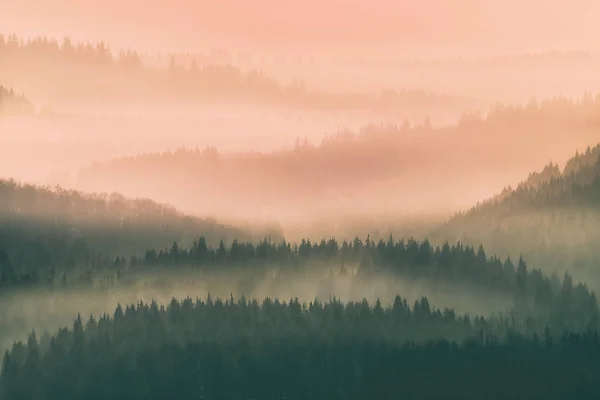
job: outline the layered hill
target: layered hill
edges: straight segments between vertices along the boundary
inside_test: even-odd
[[[92,268],[101,264],[114,262],[115,257],[144,252],[149,247],[163,247],[176,241],[191,244],[194,238],[204,236],[209,244],[216,246],[222,240],[229,242],[235,238],[239,240],[255,240],[249,231],[221,224],[212,219],[202,219],[186,215],[167,205],[160,204],[148,199],[130,199],[116,193],[108,194],[88,194],[56,188],[42,187],[19,183],[3,179],[0,183],[0,264],[3,280],[18,280],[20,276],[52,274],[63,269]],[[266,233],[275,238],[279,237],[276,231]]]
[[[307,87],[306,83],[295,78],[284,84],[258,67],[248,68],[238,67],[227,57],[217,57],[171,55],[166,57],[169,62],[155,62],[158,55],[150,56],[131,49],[114,53],[106,42],[90,43],[77,43],[68,38],[61,41],[44,37],[25,39],[12,34],[5,37],[0,33],[0,56],[4,60],[0,70],[0,77],[25,88],[33,96],[47,97],[52,100],[69,104],[85,102],[93,102],[95,106],[118,103],[117,107],[132,103],[157,104],[193,104],[230,106],[234,103],[255,106],[281,107],[330,112],[350,110],[357,112],[368,110],[383,114],[388,114],[432,108],[460,109],[485,106],[487,102],[451,94],[436,94],[420,90],[384,90],[378,89],[358,92],[348,89],[334,93]],[[64,79],[66,73],[70,79]]]
[[[117,190],[128,195],[141,195],[174,204],[179,208],[192,211],[199,206],[215,215],[241,215],[248,217],[263,213],[282,219],[294,217],[298,220],[306,220],[308,215],[321,218],[332,214],[398,210],[454,210],[468,206],[488,193],[499,190],[508,182],[517,182],[523,174],[547,162],[550,156],[565,160],[571,155],[565,149],[576,148],[600,139],[598,114],[600,98],[589,95],[577,100],[563,98],[520,106],[497,106],[486,115],[466,113],[456,125],[434,128],[426,121],[417,125],[369,125],[357,132],[343,130],[317,144],[299,141],[295,148],[271,152],[221,153],[212,147],[205,150],[185,148],[159,153],[150,153],[95,163],[82,170],[78,178],[79,188],[89,191]],[[152,176],[152,185],[145,183]],[[506,162],[510,153],[511,163]]]
[[[561,171],[556,164],[550,163],[540,172],[533,173],[515,188],[508,187],[498,195],[449,220],[433,237],[439,239],[462,240],[468,243],[482,243],[489,251],[503,255],[524,254],[533,266],[555,271],[570,270],[578,277],[596,285],[600,282],[599,260],[600,220],[600,145],[573,156]]]

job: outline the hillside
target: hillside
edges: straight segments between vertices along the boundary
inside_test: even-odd
[[[600,98],[588,95],[576,100],[562,98],[520,106],[497,106],[485,116],[466,112],[459,123],[446,127],[432,127],[427,120],[417,125],[369,125],[357,132],[342,130],[318,143],[299,140],[295,148],[271,152],[221,153],[213,148],[201,149],[185,148],[159,153],[150,153],[95,163],[79,172],[78,188],[88,191],[113,189],[128,195],[140,195],[161,200],[190,211],[200,206],[214,215],[241,215],[251,217],[264,211],[275,217],[305,219],[309,216],[329,216],[333,213],[348,212],[359,214],[366,210],[376,209],[380,211],[426,209],[438,211],[465,207],[505,184],[519,179],[524,173],[542,165],[551,157],[566,158],[570,156],[565,149],[577,147],[598,140]],[[150,175],[154,179],[152,187],[141,183]],[[456,185],[457,177],[461,179],[461,185]],[[510,153],[511,163],[506,162]]]
[[[29,275],[49,275],[65,269],[72,270],[81,267],[89,268],[104,263],[112,263],[116,257],[142,252],[149,247],[162,247],[175,241],[190,244],[194,238],[202,235],[215,247],[221,239],[228,242],[236,238],[247,240],[253,239],[248,231],[220,224],[211,219],[203,219],[184,215],[173,208],[147,199],[129,199],[117,194],[87,194],[55,188],[40,187],[3,180],[0,183],[0,266],[10,265],[12,278]],[[273,237],[277,238],[277,232],[272,232]]]
[[[600,343],[597,332],[556,334],[547,329],[541,334],[517,334],[488,319],[455,314],[452,310],[431,309],[425,300],[409,308],[399,296],[393,307],[383,307],[379,304],[328,302],[300,303],[296,301],[229,299],[209,299],[173,301],[166,307],[142,302],[125,307],[119,306],[111,314],[98,317],[78,316],[70,326],[39,338],[33,331],[25,342],[17,342],[5,356],[0,381],[0,398],[4,400],[21,399],[108,398],[125,399],[171,398],[175,392],[180,399],[273,399],[277,398],[331,400],[349,399],[446,398],[475,399],[481,398],[515,399],[515,386],[523,399],[563,398],[594,399],[600,395],[596,378],[600,370]]]
[[[438,240],[462,240],[468,243],[482,244],[490,251],[500,255],[517,255],[522,253],[535,267],[560,272],[567,268],[580,279],[587,279],[589,284],[595,287],[600,283],[600,272],[598,268],[600,257],[598,246],[600,237],[600,144],[570,158],[561,172],[555,164],[551,163],[540,172],[533,173],[515,189],[508,187],[501,193],[463,213],[457,215],[440,228],[432,237]]]
[[[483,398],[514,399],[516,386],[521,398],[534,399],[561,398],[596,399],[600,394],[596,378],[600,370],[600,343],[597,332],[556,334],[547,329],[541,334],[517,334],[488,319],[455,314],[452,310],[431,309],[425,300],[409,308],[399,296],[393,307],[383,307],[379,304],[328,302],[300,303],[296,301],[229,299],[173,300],[167,307],[141,302],[126,307],[118,306],[111,314],[98,317],[78,316],[70,326],[39,338],[33,331],[25,342],[17,342],[5,356],[0,381],[0,398],[4,400],[21,399],[108,398],[140,400],[150,398],[169,399],[176,392],[179,399],[274,399],[278,398],[327,400],[358,399],[436,398],[475,399]]]

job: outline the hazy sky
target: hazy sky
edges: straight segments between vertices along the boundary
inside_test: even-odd
[[[360,41],[383,45],[386,41],[398,47],[445,48],[461,49],[468,46],[480,49],[524,50],[534,48],[579,48],[600,47],[600,24],[596,24],[600,9],[600,0],[322,0],[67,0],[0,0],[0,32],[14,31],[24,35],[44,34],[58,37],[68,34],[78,39],[104,39],[118,47],[131,46],[149,49],[202,49],[211,45],[225,45],[226,38],[235,42],[258,43],[274,45],[343,45],[351,48],[359,45]]]

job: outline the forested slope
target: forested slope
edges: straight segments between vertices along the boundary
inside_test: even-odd
[[[499,255],[510,255],[523,254],[533,266],[549,271],[561,272],[568,267],[578,279],[586,279],[595,289],[600,282],[600,252],[598,246],[600,239],[600,145],[572,157],[561,172],[557,165],[551,163],[539,173],[533,173],[515,189],[508,188],[498,195],[453,218],[431,236],[436,239],[462,240],[475,245],[482,244],[489,251]]]
[[[0,261],[2,280],[37,279],[43,276],[47,277],[59,271],[75,269],[113,262],[116,257],[144,251],[148,247],[159,246],[176,241],[191,244],[193,238],[203,235],[211,245],[217,245],[221,239],[229,242],[235,238],[243,240],[252,240],[250,233],[236,228],[219,224],[214,220],[197,218],[185,215],[168,206],[146,199],[129,199],[115,193],[87,195],[80,192],[22,184],[9,180],[1,180],[0,185]]]
[[[392,307],[370,306],[367,302],[343,304],[339,302],[301,304],[297,301],[282,302],[266,298],[262,303],[245,299],[172,301],[166,309],[155,303],[118,307],[111,317],[105,315],[98,319],[77,317],[71,329],[62,329],[52,336],[44,334],[39,341],[34,332],[25,343],[17,343],[4,357],[0,387],[0,398],[24,400],[78,398],[144,399],[253,398],[326,399],[459,398],[530,399],[565,398],[592,399],[600,395],[600,388],[596,377],[600,370],[600,344],[597,331],[583,334],[555,333],[547,328],[532,335],[518,334],[502,322],[456,315],[449,311],[432,310],[417,304],[411,309],[398,297]]]

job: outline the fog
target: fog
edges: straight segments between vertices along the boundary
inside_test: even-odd
[[[86,191],[103,191],[111,188],[130,196],[139,195],[170,203],[189,213],[203,213],[217,218],[272,219],[282,223],[286,232],[295,226],[331,218],[341,220],[349,217],[387,215],[392,218],[411,213],[449,214],[466,209],[511,185],[515,186],[532,170],[540,170],[551,160],[562,166],[574,152],[600,140],[600,132],[594,116],[598,103],[593,99],[586,105],[559,101],[519,109],[501,109],[484,118],[464,118],[456,125],[438,128],[421,125],[411,127],[383,126],[369,126],[356,133],[347,130],[314,145],[302,141],[292,149],[269,152],[221,153],[214,149],[180,149],[176,151],[147,154],[94,163],[79,171],[77,178],[78,187]]]
[[[285,398],[286,385],[297,385],[305,367],[310,383],[342,396],[391,389],[401,374],[408,385],[426,369],[434,389],[461,385],[453,374],[433,372],[426,357],[444,356],[465,367],[476,354],[484,354],[479,377],[503,380],[509,388],[537,382],[541,375],[497,374],[507,363],[496,350],[504,348],[547,365],[550,356],[571,357],[570,349],[597,351],[600,314],[594,290],[600,288],[597,244],[600,239],[600,144],[600,110],[600,2],[596,0],[305,0],[0,0],[0,352],[7,351],[0,372],[0,398],[82,397],[127,390],[141,398],[149,392],[184,398],[187,384],[198,397],[229,397],[218,393],[234,380],[249,387],[249,393],[274,393]],[[190,307],[177,327],[167,314],[140,315],[115,330],[88,326],[61,337],[60,329],[73,327],[74,318],[113,316],[116,306],[155,302],[166,307],[176,299],[228,299],[362,302],[394,308],[394,314],[360,308],[342,318],[334,306],[300,321],[298,303],[281,312],[230,309],[223,320],[217,306],[204,315]],[[253,357],[266,369],[292,365],[278,384],[256,381]],[[583,393],[596,387],[566,367],[560,373]],[[194,355],[198,326],[220,338]],[[409,355],[395,366],[365,349],[377,348]],[[224,322],[237,342],[233,348],[221,340]],[[74,371],[79,376],[73,384],[55,371]],[[158,347],[170,365],[151,362]],[[418,350],[416,343],[429,339],[446,340]],[[301,349],[289,347],[293,337],[307,341]],[[152,386],[155,375],[168,384]],[[168,346],[182,344],[186,354]],[[487,393],[502,394],[488,384]]]
[[[213,300],[245,297],[261,301],[267,297],[284,301],[296,298],[301,302],[308,303],[317,299],[322,302],[330,301],[334,297],[343,302],[368,300],[371,305],[379,299],[384,307],[392,305],[396,294],[406,299],[410,305],[426,296],[432,308],[445,309],[454,309],[457,314],[486,315],[509,312],[514,300],[505,294],[486,291],[474,287],[455,284],[435,284],[423,279],[415,280],[381,273],[364,281],[355,279],[352,266],[346,266],[346,272],[342,272],[338,266],[304,270],[294,273],[266,270],[261,273],[247,272],[247,268],[229,273],[192,272],[180,265],[176,270],[160,267],[144,272],[129,272],[114,286],[109,283],[114,277],[104,282],[100,280],[95,283],[96,287],[74,287],[49,289],[23,289],[18,292],[6,292],[0,298],[0,350],[5,351],[16,340],[24,340],[33,327],[40,336],[45,331],[52,333],[65,326],[70,326],[78,313],[84,322],[92,315],[97,319],[104,314],[112,315],[119,303],[122,307],[142,301],[148,303],[154,300],[166,307],[173,298],[206,299],[209,294]]]
[[[499,2],[464,0],[459,9],[447,2],[430,0],[421,3],[336,1],[294,3],[266,2],[251,5],[233,0],[218,3],[181,1],[175,6],[162,2],[106,2],[57,0],[41,2],[0,0],[2,34],[0,45],[0,83],[23,94],[33,106],[33,111],[0,115],[0,168],[2,177],[93,192],[114,192],[166,202],[186,213],[237,224],[278,223],[288,240],[333,236],[341,239],[367,233],[379,238],[391,233],[424,237],[457,211],[465,210],[552,161],[562,165],[574,151],[599,140],[600,50],[597,46],[600,32],[591,16],[600,9],[596,2],[582,0],[542,2],[536,0]]]
[[[372,121],[368,115],[339,114],[268,109],[255,109],[240,107],[236,109],[190,107],[138,106],[138,109],[119,109],[118,113],[91,109],[86,113],[33,118],[15,117],[0,118],[0,130],[4,133],[0,139],[1,150],[0,164],[3,176],[43,184],[47,183],[73,186],[76,172],[93,161],[105,161],[115,158],[134,155],[140,153],[151,153],[184,147],[191,148],[212,146],[225,153],[255,151],[275,151],[293,147],[298,138],[305,138],[313,142],[320,142],[326,135],[345,127],[356,129]],[[425,113],[410,118],[414,121],[424,119]],[[388,118],[390,122],[401,123],[402,119]],[[451,118],[457,118],[458,113]]]
[[[320,237],[340,232],[339,225],[352,225],[351,219],[379,218],[379,223],[369,225],[384,231],[381,221],[402,220],[408,214],[434,214],[439,217],[447,217],[499,192],[508,185],[516,186],[530,171],[539,170],[551,160],[562,166],[575,150],[600,141],[600,132],[593,118],[596,104],[571,112],[569,106],[551,104],[531,113],[531,120],[525,120],[517,113],[506,116],[504,121],[494,119],[456,124],[444,127],[374,125],[348,130],[335,128],[338,118],[281,112],[250,115],[249,110],[237,120],[210,113],[189,113],[187,118],[158,114],[141,117],[94,116],[12,117],[0,119],[0,130],[20,133],[1,136],[0,163],[3,176],[40,184],[56,184],[89,192],[118,192],[130,197],[146,197],[171,204],[183,212],[222,221],[277,222],[282,224],[287,235]],[[321,224],[332,232],[309,228]],[[356,127],[363,122],[356,118]]]
[[[519,182],[521,177],[551,161],[563,163],[573,150],[598,141],[597,99],[600,58],[591,46],[575,53],[549,46],[540,53],[520,53],[516,46],[511,54],[456,53],[454,58],[440,52],[429,58],[395,57],[389,52],[352,54],[309,54],[272,48],[242,50],[210,40],[187,53],[177,53],[177,41],[173,40],[172,54],[159,54],[157,47],[144,53],[121,49],[145,49],[133,38],[138,30],[115,41],[113,35],[78,37],[74,27],[65,41],[61,33],[48,29],[49,40],[3,36],[0,81],[25,94],[37,109],[32,115],[0,116],[0,164],[3,176],[40,184],[54,184],[94,192],[120,192],[130,197],[142,196],[169,203],[188,213],[222,219],[271,220],[286,224],[287,232],[330,216],[339,221],[344,216],[360,218],[370,214],[399,216],[417,212],[450,215]],[[75,15],[84,9],[79,2],[68,7]],[[108,2],[97,16],[99,22],[112,5]],[[198,154],[215,158],[215,162],[202,163]],[[20,6],[10,5],[7,12],[20,14]],[[347,12],[354,13],[359,4],[349,4]]]

